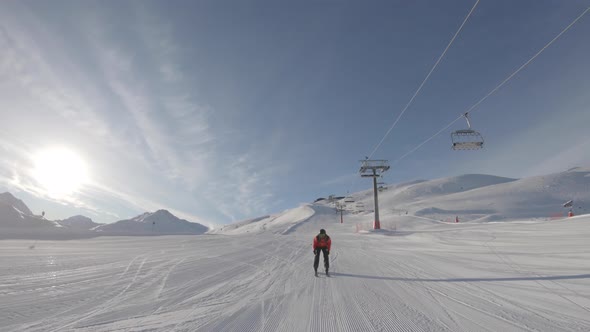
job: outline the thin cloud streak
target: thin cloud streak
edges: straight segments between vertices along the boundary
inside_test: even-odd
[[[131,56],[109,42],[105,32],[101,32],[99,27],[93,27],[93,35],[98,36],[93,47],[98,56],[99,62],[111,89],[120,100],[122,106],[132,117],[133,121],[137,126],[137,133],[141,138],[147,149],[146,161],[150,162],[166,173],[172,179],[180,178],[193,186],[203,180],[199,175],[205,173],[205,161],[211,158],[208,147],[215,142],[215,138],[209,128],[207,117],[211,110],[192,101],[187,91],[179,91],[172,93],[161,93],[157,95],[152,94],[150,90],[163,91],[167,90],[167,83],[158,81],[158,77],[143,77],[139,76],[133,65]],[[167,66],[172,66],[170,61],[166,61]],[[188,85],[180,82],[181,86]],[[197,145],[193,142],[198,142],[201,147]],[[152,82],[149,86],[146,81]]]
[[[224,177],[226,180],[209,186],[210,191],[216,199],[211,201],[221,213],[232,221],[238,220],[238,215],[255,216],[268,213],[269,209],[273,207],[271,203],[273,195],[271,183],[269,179],[276,175],[276,171],[269,167],[259,167],[255,164],[261,163],[262,159],[252,160],[252,155],[257,155],[250,152],[242,155],[232,162],[230,162]]]
[[[177,48],[171,30],[144,10],[132,30],[136,32],[155,62],[156,72],[142,72],[134,63],[134,58],[127,50],[112,42],[112,36],[103,27],[98,16],[84,15],[80,18],[81,34],[86,36],[89,49],[101,75],[103,82],[93,85],[83,83],[91,72],[75,61],[75,54],[66,54],[67,45],[62,40],[56,40],[57,50],[51,58],[29,57],[28,55],[43,54],[42,46],[36,42],[37,29],[51,31],[37,22],[35,31],[30,30],[29,24],[12,22],[9,32],[2,26],[2,44],[7,51],[0,62],[3,74],[11,78],[18,78],[22,89],[32,94],[37,103],[44,106],[79,129],[88,133],[91,140],[78,142],[79,148],[87,149],[97,142],[112,152],[110,158],[116,158],[119,153],[137,154],[143,162],[144,174],[164,174],[184,191],[192,192],[196,197],[211,202],[219,212],[234,220],[241,215],[251,215],[268,209],[272,196],[269,181],[265,176],[252,174],[252,169],[259,169],[261,173],[270,174],[267,168],[260,168],[256,160],[242,158],[233,164],[221,163],[215,154],[220,147],[208,119],[215,111],[210,107],[197,102],[186,87],[190,86],[174,58]],[[110,216],[119,215],[108,212],[106,208],[94,205],[88,193],[106,194],[132,209],[157,209],[164,205],[149,198],[144,194],[130,194],[109,185],[105,174],[98,174],[105,184],[94,182],[87,185],[87,192],[63,200],[67,204]],[[24,165],[6,165],[2,164],[6,174],[1,182],[20,189],[40,198],[48,198],[28,174],[18,171]],[[231,182],[222,186],[212,184],[225,190],[200,191],[210,180],[209,174],[220,172],[231,174]],[[177,208],[169,208],[195,220],[203,219]],[[69,72],[74,75],[54,75],[56,67]],[[126,127],[125,132],[112,127],[113,120],[119,120],[118,127]],[[119,109],[105,114],[102,109],[114,107]],[[133,187],[135,183],[127,183],[125,187]],[[255,194],[262,189],[266,194]],[[148,183],[151,178],[144,178],[144,182]],[[45,36],[52,39],[49,31]]]

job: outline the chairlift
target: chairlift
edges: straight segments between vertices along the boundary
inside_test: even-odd
[[[483,148],[484,140],[481,134],[471,128],[468,112],[462,115],[467,120],[468,129],[464,129],[455,131],[451,133],[452,145],[452,150],[475,150]]]
[[[355,202],[353,198],[351,197],[345,197],[345,198],[344,202],[347,203],[353,203]]]

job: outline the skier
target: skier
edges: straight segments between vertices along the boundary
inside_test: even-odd
[[[320,253],[323,252],[324,262],[325,271],[327,276],[329,277],[329,254],[331,246],[331,240],[324,229],[321,229],[319,234],[314,238],[313,243],[313,250],[315,257],[314,261],[314,265],[315,277],[319,276],[317,270],[319,265]]]

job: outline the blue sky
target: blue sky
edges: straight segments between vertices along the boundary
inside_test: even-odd
[[[111,222],[163,207],[182,217],[212,226],[284,210],[323,196],[367,189],[370,181],[357,177],[358,161],[369,155],[414,93],[476,1],[333,1],[1,1],[0,12],[0,189],[21,197],[36,213],[45,210],[49,219],[84,214],[99,222]],[[573,166],[590,164],[590,64],[590,15],[586,15],[514,78],[474,110],[472,124],[487,139],[484,151],[456,152],[450,150],[449,132],[465,126],[460,122],[392,167],[383,180],[391,183],[472,173],[522,177],[565,170]],[[490,1],[482,0],[414,102],[372,158],[395,160],[439,130],[492,90],[590,6],[590,1],[572,0]],[[87,163],[90,180],[66,198],[47,197],[30,172],[37,152],[57,146],[71,150]]]

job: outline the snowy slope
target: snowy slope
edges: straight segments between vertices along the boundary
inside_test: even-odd
[[[22,200],[18,199],[8,192],[5,192],[0,194],[0,202],[13,207],[23,214],[32,216],[33,214],[31,211]]]
[[[574,199],[576,208],[587,203],[589,170],[575,169],[545,176],[497,183],[470,181],[477,185],[461,188],[461,181],[431,181],[392,186],[389,195],[383,194],[381,220],[388,230],[367,233],[365,226],[373,222],[372,213],[345,213],[341,224],[339,214],[326,202],[302,206],[276,214],[229,225],[205,235],[185,237],[109,237],[63,242],[41,241],[31,250],[30,241],[0,240],[0,326],[9,331],[395,331],[590,331],[590,253],[587,240],[590,236],[590,215],[554,220],[532,220],[528,218],[500,223],[442,222],[428,214],[468,211],[474,216],[487,207],[486,216],[528,214],[543,207]],[[313,277],[311,241],[321,228],[325,228],[334,242],[329,258],[332,278]],[[173,218],[162,212],[158,214],[144,214],[128,221],[147,227],[158,217]],[[367,191],[351,195],[358,201],[370,203],[371,192]],[[402,213],[398,206],[409,209],[409,214]],[[536,209],[521,208],[536,203]]]
[[[409,202],[419,199],[424,199],[435,196],[445,195],[472,190],[498,184],[513,182],[515,179],[479,174],[468,174],[459,176],[426,181],[408,186],[402,191],[397,191],[393,198],[399,200]],[[395,186],[393,190],[398,189]]]
[[[0,229],[2,233],[1,237],[19,230],[30,230],[38,233],[45,231],[51,232],[62,226],[52,221],[47,220],[39,216],[34,215],[24,202],[7,192],[0,195]]]
[[[517,180],[509,178],[478,174],[471,174],[432,180],[421,180],[388,186],[387,190],[379,193],[380,212],[382,216],[391,215],[414,215],[441,221],[453,221],[457,215],[462,222],[473,221],[495,221],[534,218],[549,219],[558,215],[563,215],[568,211],[562,208],[562,204],[569,199],[574,199],[576,213],[590,213],[590,173],[587,169],[577,168],[564,172]],[[289,232],[312,215],[307,205],[278,214],[247,220],[231,224],[209,232],[213,234],[229,234],[260,233],[269,230],[280,233]],[[337,202],[345,206],[347,210],[366,215],[372,214],[374,206],[372,189],[351,194]],[[314,204],[314,206],[334,206],[324,200]],[[286,229],[280,220],[293,220]],[[355,201],[350,203],[344,202],[351,198]],[[287,214],[286,219],[281,216]]]
[[[269,215],[266,215],[261,217],[243,220],[243,221],[233,223],[211,230],[207,233],[212,234],[217,234],[242,233],[249,233],[252,228],[255,228],[254,224],[261,221],[268,221],[274,218]]]
[[[453,177],[424,181],[417,184],[413,184],[406,186],[396,186],[380,193],[381,198],[384,202],[391,201],[395,201],[406,204],[410,204],[419,201],[426,200],[438,197],[472,190],[480,188],[485,188],[494,185],[515,181],[515,179],[479,174],[470,174]],[[367,197],[372,200],[372,189]]]
[[[448,221],[458,216],[463,221],[494,221],[524,219],[550,219],[568,212],[561,205],[568,200],[574,199],[574,214],[590,213],[590,169],[576,168],[568,171],[516,180],[485,175],[470,175],[426,181],[415,185],[397,186],[389,186],[388,190],[379,193],[380,212],[401,215],[415,215],[439,220]],[[351,195],[355,200],[354,204],[363,203],[366,210],[373,210],[373,198],[372,189]]]
[[[563,215],[568,210],[563,208],[562,204],[568,200],[574,199],[574,213],[590,213],[590,170],[579,168],[568,171],[541,176],[526,178],[520,180],[443,196],[408,204],[408,209],[412,210],[418,215],[433,217],[459,215],[468,220],[475,220],[479,219],[487,221],[508,219],[537,218],[548,219],[559,214]]]
[[[117,237],[63,242],[41,241],[33,252],[27,249],[29,242],[0,240],[0,325],[7,331],[340,331],[590,331],[590,252],[587,247],[590,230],[590,216],[557,221],[459,224],[438,223],[411,216],[383,215],[399,225],[397,232],[367,234],[355,233],[354,223],[370,221],[371,216],[346,214],[343,225],[339,223],[339,216],[325,204],[306,206],[314,212],[302,222],[302,211],[291,211],[282,215],[281,225],[259,234],[211,235],[184,237]],[[334,241],[330,256],[332,278],[313,277],[311,241],[320,228],[325,228]],[[300,225],[290,233],[274,232],[294,224]]]
[[[460,192],[463,192],[479,188],[483,188],[494,185],[516,181],[513,179],[489,175],[475,174],[468,174],[459,176],[430,180],[420,180],[399,184],[387,185],[387,189],[379,193],[380,206],[383,208],[391,208],[395,210],[403,211],[407,211],[407,206],[416,202],[425,200],[434,199],[438,197]],[[358,206],[362,205],[366,211],[370,211],[374,210],[373,195],[372,187],[371,189],[348,195],[356,202],[347,204],[343,199],[339,203],[345,205],[348,210],[359,210]]]
[[[286,233],[291,232],[297,228],[302,223],[309,219],[316,212],[311,207],[311,205],[303,205],[293,209],[292,208],[277,214],[243,221],[221,227],[221,228],[210,231],[209,234],[249,234],[247,233],[257,234],[266,232],[279,233]]]
[[[166,210],[159,210],[152,213],[147,212],[131,219],[118,221],[114,223],[101,225],[92,229],[100,234],[117,235],[151,235],[194,234],[200,234],[205,233],[208,229],[207,227],[197,223],[193,223],[183,219],[178,218]]]

